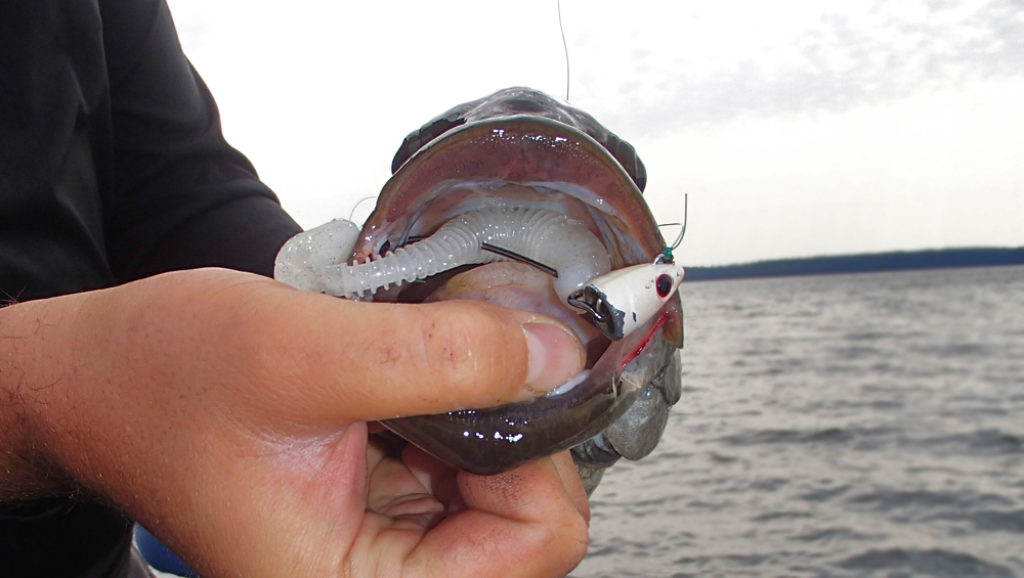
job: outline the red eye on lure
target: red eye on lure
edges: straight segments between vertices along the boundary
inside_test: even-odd
[[[653,263],[640,264],[613,271],[590,280],[586,285],[571,294],[567,300],[570,305],[584,311],[609,340],[620,340],[651,319],[678,290],[684,276],[684,268],[674,260],[673,251],[681,242],[686,230],[686,209],[687,199],[684,195],[684,220],[680,234],[672,245],[665,248]]]

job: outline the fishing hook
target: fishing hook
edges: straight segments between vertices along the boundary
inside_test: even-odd
[[[684,219],[681,225],[682,228],[675,241],[669,246],[664,248],[654,262],[670,264],[674,261],[673,251],[680,245],[685,235],[688,219],[688,194],[684,194]],[[680,225],[679,223],[667,223],[664,225]]]

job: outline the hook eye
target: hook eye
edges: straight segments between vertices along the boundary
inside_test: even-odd
[[[571,294],[567,299],[568,304],[583,311],[590,320],[608,339],[613,341],[622,338],[622,331],[621,326],[617,326],[615,316],[600,292],[588,286]]]
[[[570,305],[583,311],[590,319],[596,323],[602,322],[606,320],[606,316],[597,309],[602,306],[603,302],[598,298],[597,303],[594,305],[584,300],[571,296],[567,300]]]

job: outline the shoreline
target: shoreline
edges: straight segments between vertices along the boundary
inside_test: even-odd
[[[720,266],[700,266],[686,267],[686,282],[752,278],[903,271],[948,268],[1024,265],[1024,247],[1008,248],[981,247],[977,248],[958,248],[931,250],[905,251],[778,259]]]

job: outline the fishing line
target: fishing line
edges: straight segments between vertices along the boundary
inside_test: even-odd
[[[560,0],[556,1],[559,26],[565,56],[566,70],[566,102],[569,102],[570,98],[570,65],[568,48],[564,28],[562,19],[561,4]]]
[[[370,195],[372,196],[366,196],[360,199],[355,203],[350,212],[349,220],[354,222],[355,213],[358,208],[365,202],[369,200],[372,201],[376,199],[376,196]]]

